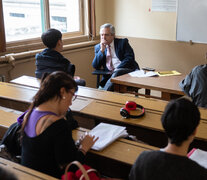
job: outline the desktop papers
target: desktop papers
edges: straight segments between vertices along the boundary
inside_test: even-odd
[[[171,71],[161,71],[157,72],[159,76],[167,76],[178,75],[182,74],[180,72],[173,70]]]
[[[128,73],[130,76],[135,77],[146,77],[157,76],[159,75],[155,72],[151,71],[137,70],[135,71],[134,71],[130,73]]]
[[[207,151],[204,151],[199,149],[193,148],[195,149],[192,149],[190,153],[188,155],[189,158],[195,161],[202,166],[206,168],[207,168]]]
[[[100,151],[104,149],[107,146],[113,142],[117,139],[121,137],[125,137],[129,134],[126,131],[126,127],[118,126],[119,125],[114,125],[106,123],[101,123],[98,125],[89,132],[89,134],[94,135],[99,138],[96,142],[92,147],[92,149]]]

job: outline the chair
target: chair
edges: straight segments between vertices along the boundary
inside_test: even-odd
[[[5,82],[5,76],[1,74],[0,75],[0,80],[1,82]]]
[[[110,75],[113,73],[111,71],[107,71],[103,69],[98,69],[100,70],[95,70],[91,73],[94,75],[97,75],[97,80],[96,87],[99,88],[100,79],[100,75]]]

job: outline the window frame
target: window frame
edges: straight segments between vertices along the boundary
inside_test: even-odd
[[[42,44],[40,37],[21,40],[16,41],[6,42],[4,24],[2,20],[4,20],[3,15],[3,4],[2,0],[0,0],[0,21],[1,19],[0,28],[0,36],[1,40],[0,44],[0,55],[3,53],[10,53],[19,52],[23,51],[28,50],[40,49],[40,47],[44,47]],[[80,41],[84,41],[88,39],[91,39],[87,37],[92,33],[90,33],[91,21],[91,3],[94,1],[89,0],[85,1],[81,0],[79,0],[79,5],[80,9],[79,14],[80,12],[80,31],[63,33],[63,42],[71,43]],[[49,6],[45,6],[43,7],[48,7],[44,9],[45,13],[45,17],[43,18],[47,18],[50,22],[49,12]],[[44,2],[44,4],[49,4],[49,0],[40,0]],[[49,23],[45,23],[46,27],[44,28],[48,29],[48,27]],[[85,18],[85,14],[87,14],[87,18]],[[72,40],[70,42],[69,38],[70,39]]]

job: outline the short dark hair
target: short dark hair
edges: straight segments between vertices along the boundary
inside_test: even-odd
[[[190,135],[192,135],[192,134],[198,125],[200,121],[200,113],[197,107],[194,103],[189,100],[185,98],[181,98],[174,100],[170,101],[166,107],[161,119],[163,127],[164,128],[167,135],[171,144],[175,144],[179,147],[181,145],[183,141],[187,140]]]
[[[60,41],[62,38],[62,34],[59,30],[55,29],[48,29],[47,31],[42,34],[41,38],[44,45],[49,48],[55,48],[59,39]]]

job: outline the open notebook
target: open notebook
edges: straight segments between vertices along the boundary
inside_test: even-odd
[[[126,130],[126,127],[118,126],[119,125],[114,125],[106,123],[101,123],[99,124],[89,132],[89,134],[94,135],[99,138],[93,146],[92,149],[100,151],[104,149],[107,146],[113,142],[117,139],[121,137],[126,137],[128,134]]]
[[[207,151],[205,151],[198,149],[194,148],[188,153],[188,157],[193,160],[195,161],[202,166],[206,168],[207,168]]]

